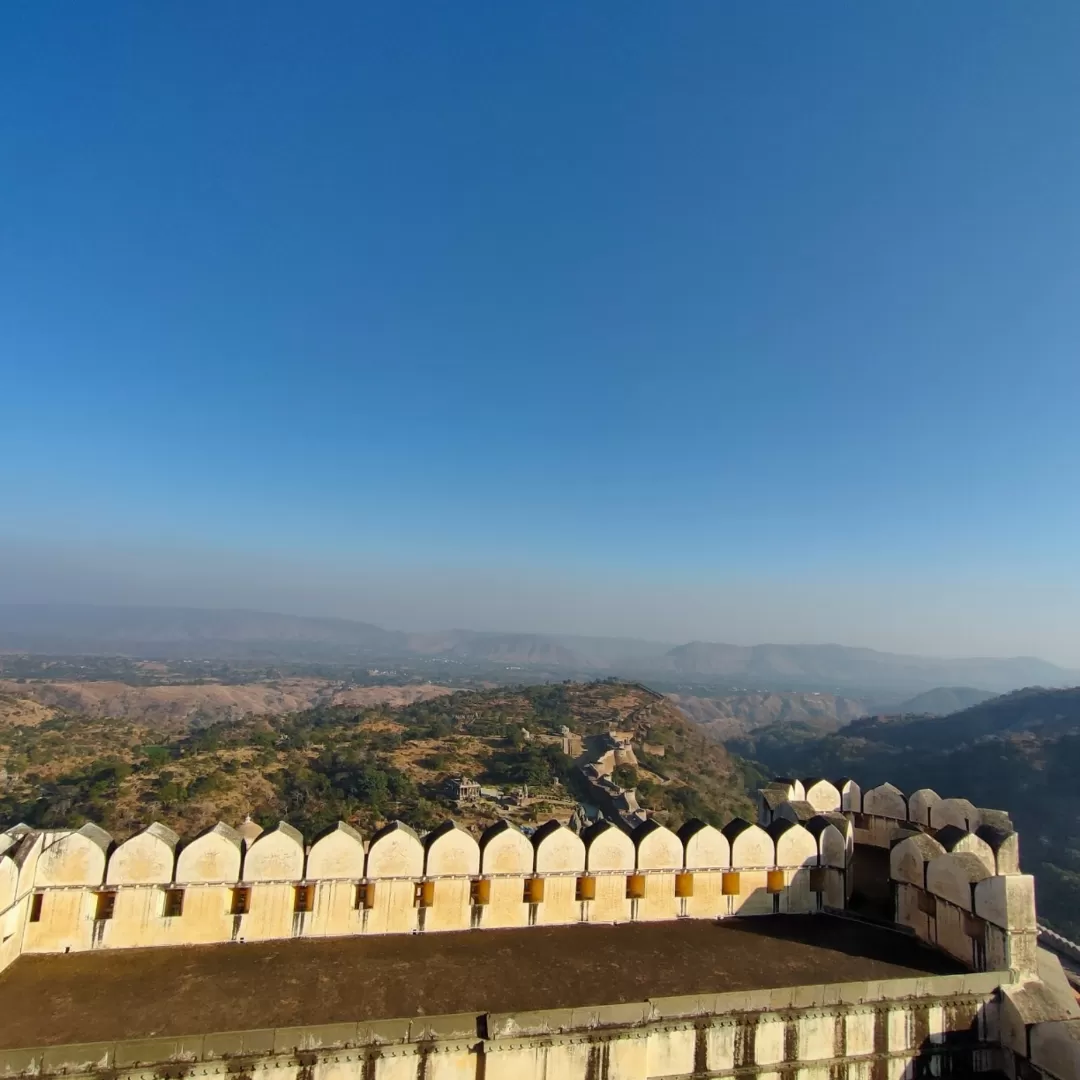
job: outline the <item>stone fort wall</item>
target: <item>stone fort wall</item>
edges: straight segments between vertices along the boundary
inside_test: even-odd
[[[422,837],[395,822],[367,840],[343,823],[308,843],[287,823],[247,839],[223,823],[183,844],[171,830],[157,823],[119,844],[94,824],[75,831],[35,832],[19,825],[0,836],[0,965],[32,952],[569,923],[701,918],[843,909],[854,895],[856,858],[878,848],[881,884],[901,928],[963,960],[973,974],[710,995],[529,1014],[435,1017],[20,1051],[0,1053],[0,1075],[128,1076],[132,1080],[190,1072],[234,1076],[238,1061],[252,1080],[395,1080],[399,1077],[576,1077],[597,1079],[751,1075],[773,1080],[908,1080],[920,1076],[986,1072],[1016,1080],[1080,1080],[1080,1011],[1057,962],[1037,946],[1033,879],[1019,872],[1018,840],[1006,814],[926,791],[905,795],[888,784],[863,792],[852,781],[779,780],[762,791],[757,824],[736,819],[721,829],[693,821],[675,833],[650,820],[631,834],[608,822],[579,835],[553,821],[529,838],[503,821],[476,838],[449,822]]]
[[[396,821],[367,840],[344,822],[307,843],[287,822],[267,831],[241,833],[221,823],[186,842],[158,822],[119,844],[93,823],[72,831],[35,831],[19,825],[0,835],[0,970],[20,954],[328,936],[424,932],[596,922],[600,923],[806,912],[845,908],[855,888],[854,847],[893,849],[880,869],[880,886],[895,902],[895,921],[978,970],[1033,970],[1037,939],[1033,878],[1019,873],[1018,839],[1006,814],[921,790],[907,797],[889,784],[863,792],[853,781],[778,780],[761,791],[758,823],[735,819],[720,829],[695,820],[676,833],[650,819],[631,832],[605,821],[579,835],[553,820],[529,837],[507,822],[496,823],[478,839],[449,821],[422,837]]]
[[[74,831],[35,832],[19,825],[2,836],[0,859],[0,966],[25,953],[348,935],[451,931],[473,928],[721,917],[843,907],[849,886],[854,830],[843,816],[831,813],[802,824],[780,819],[766,828],[737,818],[721,829],[691,821],[677,833],[649,820],[632,832],[604,821],[580,835],[552,821],[528,837],[507,822],[495,823],[479,840],[450,821],[422,837],[400,822],[391,823],[366,841],[343,822],[306,845],[299,832],[285,822],[249,841],[223,823],[182,844],[171,830],[157,822],[120,844],[92,823]]]

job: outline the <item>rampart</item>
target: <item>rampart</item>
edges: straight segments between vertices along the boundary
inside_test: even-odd
[[[449,821],[422,838],[400,821],[384,827],[367,842],[343,822],[306,845],[300,833],[285,822],[249,840],[222,822],[182,846],[174,832],[157,823],[119,844],[92,823],[74,831],[36,832],[19,825],[6,835],[7,850],[0,854],[0,925],[4,926],[1,960],[5,966],[20,954],[296,938],[442,931],[581,923],[611,923],[778,913],[804,913],[844,905],[853,848],[851,825],[840,815],[797,824],[784,819],[765,828],[737,818],[721,829],[695,820],[676,833],[650,819],[631,832],[604,820],[579,835],[552,820],[529,837],[505,820],[490,827],[479,840]]]
[[[36,831],[20,825],[0,835],[0,969],[24,955],[137,948],[479,930],[819,913],[866,919],[855,907],[869,867],[889,907],[893,930],[953,956],[972,974],[862,983],[786,987],[589,1007],[507,1015],[490,1013],[404,1019],[15,1051],[0,1055],[0,1074],[179,1077],[193,1071],[287,1080],[394,1080],[399,1077],[578,1077],[598,1080],[757,1075],[773,1080],[905,1080],[954,1072],[991,1072],[1017,1080],[1080,1080],[1080,1010],[1057,961],[1039,946],[1033,878],[1020,872],[1018,839],[1007,814],[923,790],[907,796],[889,784],[863,792],[853,781],[783,779],[761,791],[757,824],[736,818],[720,829],[695,820],[674,833],[651,818],[632,832],[603,821],[581,835],[552,821],[529,837],[507,822],[496,823],[478,839],[449,821],[423,837],[396,821],[366,840],[344,822],[307,843],[287,822],[265,832],[218,825],[183,844],[168,827],[156,823],[119,844],[94,824],[70,831]]]

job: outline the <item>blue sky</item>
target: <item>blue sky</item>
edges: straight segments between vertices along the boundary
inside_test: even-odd
[[[1080,662],[1080,629],[1069,615],[1080,595],[1080,7],[1073,3],[760,5],[615,3],[385,5],[245,3],[77,6],[43,2],[0,11],[0,555],[0,597],[280,605],[414,625],[460,624],[722,639],[829,640],[929,651],[1038,652]]]

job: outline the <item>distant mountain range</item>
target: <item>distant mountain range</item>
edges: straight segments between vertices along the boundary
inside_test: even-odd
[[[409,633],[351,620],[237,610],[66,605],[0,605],[0,650],[59,655],[120,655],[164,659],[202,658],[335,663],[454,663],[491,669],[494,676],[519,667],[535,678],[612,674],[648,680],[669,691],[695,693],[694,684],[744,690],[851,691],[851,695],[898,701],[912,694],[949,685],[983,687],[988,694],[1031,685],[1060,686],[1080,684],[1080,674],[1033,657],[946,659],[902,655],[837,645],[735,645],[701,642],[679,645],[630,639],[548,634],[480,632],[456,629],[438,633]]]

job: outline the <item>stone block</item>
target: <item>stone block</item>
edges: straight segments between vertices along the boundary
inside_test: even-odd
[[[623,1026],[642,1025],[649,1021],[652,1005],[648,1002],[631,1002],[626,1003],[595,1006],[584,1008],[576,1008],[572,1010],[571,1026],[575,1029],[588,1029]]]
[[[491,1039],[550,1034],[569,1030],[573,1027],[574,1010],[568,1008],[516,1013],[486,1013],[487,1038]]]
[[[690,995],[674,996],[650,999],[649,1003],[651,1007],[648,1017],[652,1021],[709,1015],[715,1012],[715,995],[703,994],[701,995]]]
[[[275,1053],[288,1053],[293,1051],[313,1050],[325,1048],[350,1046],[356,1043],[357,1026],[354,1022],[312,1026],[280,1028],[275,1031]]]
[[[997,875],[978,882],[974,888],[974,906],[975,914],[993,924],[1011,931],[1036,929],[1035,894],[1034,878],[1030,875],[1015,874],[1011,875]]]
[[[98,1043],[74,1044],[44,1048],[41,1054],[41,1074],[66,1073],[88,1073],[94,1071],[113,1068],[113,1054],[114,1042],[100,1042]]]
[[[446,1040],[475,1039],[478,1035],[478,1018],[476,1013],[468,1013],[439,1015],[428,1017],[417,1017],[412,1022],[409,1034],[410,1041],[417,1042]]]
[[[405,1043],[409,1040],[412,1021],[407,1018],[400,1018],[377,1021],[365,1021],[357,1024],[356,1040],[358,1045],[385,1045]]]
[[[180,1040],[173,1038],[164,1037],[125,1041],[115,1044],[113,1055],[113,1067],[118,1069],[159,1064],[165,1062],[182,1060]]]
[[[1030,1031],[1030,1060],[1033,1065],[1060,1080],[1071,1080],[1080,1075],[1080,1020],[1065,1020],[1035,1024]]]
[[[25,1049],[23,1050],[6,1050],[0,1051],[0,1077],[17,1077],[39,1073],[43,1049]]]

